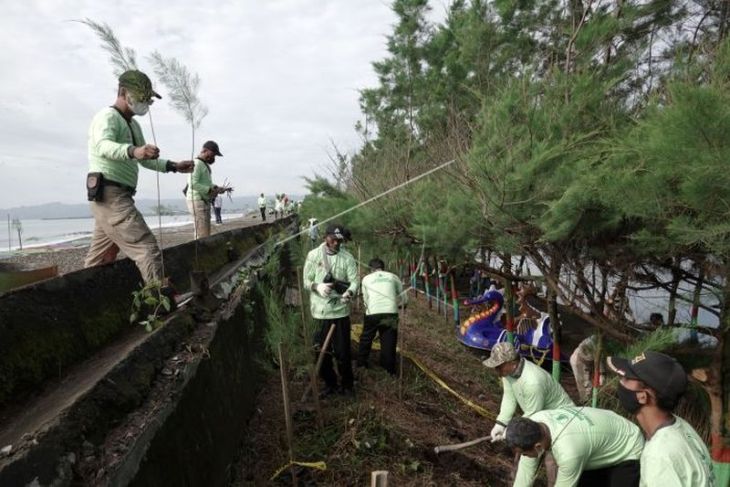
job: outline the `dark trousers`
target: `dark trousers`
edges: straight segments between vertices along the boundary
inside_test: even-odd
[[[640,479],[640,464],[639,460],[629,460],[610,467],[582,472],[578,482],[578,487],[638,487]]]
[[[333,355],[337,362],[337,367],[340,377],[340,384],[343,389],[352,389],[353,385],[353,376],[351,360],[351,325],[349,316],[341,318],[324,320],[317,320],[319,326],[319,330],[315,337],[315,341],[321,350],[331,325],[335,323],[335,330],[331,340],[329,350],[325,353],[320,371],[320,376],[324,381],[327,386],[333,389],[337,388],[338,383],[338,379],[333,367]]]
[[[264,207],[260,207],[260,210],[262,221],[266,221],[266,208]]]
[[[396,374],[397,321],[398,319],[398,314],[376,314],[365,316],[357,357],[357,363],[361,366],[367,366],[373,340],[377,332],[379,336],[380,342],[380,365],[391,374]]]
[[[222,219],[221,214],[222,208],[215,207],[213,208],[215,213],[216,223],[222,223]]]

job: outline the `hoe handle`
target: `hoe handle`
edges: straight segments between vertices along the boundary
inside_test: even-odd
[[[478,444],[491,439],[491,436],[485,436],[466,442],[456,444],[436,446],[434,449],[435,454],[438,454],[442,452],[459,450],[465,448]]]

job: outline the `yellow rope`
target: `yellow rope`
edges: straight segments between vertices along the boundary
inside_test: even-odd
[[[489,419],[496,420],[496,415],[495,415],[474,402],[455,391],[431,370],[413,354],[409,352],[400,350],[401,354],[410,360],[426,374],[430,378],[437,384],[453,395],[469,407],[473,409],[479,414]],[[352,334],[354,338],[358,343],[362,332],[362,324],[352,324]],[[373,344],[375,349],[379,348],[379,344]]]
[[[307,462],[291,461],[279,469],[278,469],[270,479],[271,482],[278,477],[283,471],[289,468],[294,465],[297,465],[322,471],[326,471],[326,464],[324,461],[316,462]]]

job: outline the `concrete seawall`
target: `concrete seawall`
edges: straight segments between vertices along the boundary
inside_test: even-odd
[[[150,334],[128,323],[130,292],[136,288],[139,275],[130,261],[120,261],[107,266],[80,271],[0,296],[0,310],[11,304],[13,311],[0,317],[0,369],[5,407],[0,413],[0,443],[13,445],[10,455],[0,459],[0,485],[226,485],[228,465],[234,458],[255,402],[262,361],[266,321],[262,300],[251,282],[266,278],[259,270],[235,288],[229,285],[202,320],[200,310],[190,307],[175,314],[163,327]],[[199,265],[211,274],[234,265],[252,265],[243,261],[231,264],[232,257],[244,255],[278,231],[291,221],[283,221],[274,226],[263,225],[235,230],[198,242]],[[165,263],[177,283],[187,283],[187,274],[194,259],[194,242],[167,250]],[[21,354],[12,355],[12,341],[33,359],[31,364],[23,363]],[[41,335],[43,346],[34,348],[34,338]],[[287,247],[272,248],[268,250],[287,253]]]

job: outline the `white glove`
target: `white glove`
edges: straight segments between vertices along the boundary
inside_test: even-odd
[[[345,304],[349,302],[351,299],[353,295],[353,293],[349,290],[342,295],[341,299],[341,303]]]
[[[505,438],[506,427],[496,422],[490,434],[491,436],[491,442],[494,443],[498,441],[503,441]]]
[[[324,297],[322,298],[327,298],[332,291],[332,284],[324,283],[320,283],[316,284],[315,290],[319,296]]]

